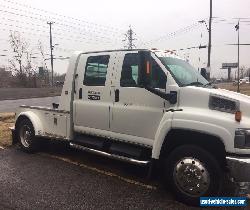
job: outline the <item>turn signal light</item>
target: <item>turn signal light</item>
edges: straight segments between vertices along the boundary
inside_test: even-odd
[[[238,122],[240,122],[242,118],[242,114],[241,111],[236,111],[235,114],[235,120]]]

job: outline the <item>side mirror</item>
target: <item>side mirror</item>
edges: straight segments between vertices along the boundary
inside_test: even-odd
[[[206,79],[207,79],[207,73],[205,68],[201,68],[200,74]]]
[[[151,52],[149,51],[139,51],[139,71],[140,77],[141,79],[140,84],[142,84],[142,86],[146,87],[150,86],[150,82],[151,68],[152,67],[151,62]]]

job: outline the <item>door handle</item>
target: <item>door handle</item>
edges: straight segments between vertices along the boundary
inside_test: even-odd
[[[82,88],[80,88],[79,91],[79,99],[82,99]]]
[[[75,74],[75,77],[73,85],[74,89],[73,88],[75,95],[76,93],[76,79],[78,78],[78,74]]]
[[[116,89],[115,92],[115,102],[119,102],[119,89]]]

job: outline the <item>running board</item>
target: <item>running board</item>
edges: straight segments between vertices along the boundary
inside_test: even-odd
[[[127,162],[132,163],[136,165],[146,165],[151,161],[146,161],[138,160],[131,158],[126,157],[113,154],[112,154],[98,150],[90,148],[85,147],[77,144],[71,143],[70,142],[70,147],[81,150],[91,153],[107,157],[118,160],[125,162]]]

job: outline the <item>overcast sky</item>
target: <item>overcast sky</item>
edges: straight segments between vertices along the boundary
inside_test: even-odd
[[[136,39],[135,43],[138,48],[150,48],[155,47],[161,49],[173,49],[175,50],[202,45],[206,45],[208,41],[208,33],[205,24],[196,24],[200,20],[206,20],[208,24],[209,10],[209,0],[156,0],[152,1],[148,0],[128,0],[124,1],[120,0],[93,0],[89,1],[79,0],[64,1],[50,0],[0,0],[0,15],[2,19],[0,26],[2,30],[0,37],[0,53],[11,54],[5,50],[10,50],[8,39],[9,30],[15,30],[20,31],[22,36],[30,43],[30,48],[34,53],[38,52],[36,45],[39,39],[42,41],[46,53],[49,53],[49,28],[46,22],[51,21],[55,22],[52,27],[54,43],[58,44],[55,48],[55,57],[62,56],[66,57],[70,55],[74,49],[83,51],[96,50],[124,48],[123,35],[128,29],[130,24],[136,35]],[[249,15],[250,0],[213,0],[213,17],[218,17],[213,19],[212,32],[212,53],[211,62],[212,74],[218,77],[226,75],[226,71],[220,69],[222,62],[237,62],[237,46],[229,46],[225,44],[237,43],[237,33],[234,27],[236,25],[238,17],[249,19],[242,19],[242,21],[249,21],[240,23],[240,37],[241,43],[250,43],[250,13]],[[189,50],[178,51],[179,55],[190,60],[190,62],[197,68],[206,66],[207,60],[207,49],[193,49]],[[250,46],[241,46],[240,51],[240,65],[244,65],[250,68]],[[67,61],[55,60],[55,71],[61,73],[66,72]],[[0,65],[6,65],[8,57],[0,57]],[[34,62],[38,65],[41,63],[39,58],[34,58]],[[50,67],[48,60],[47,65]]]

